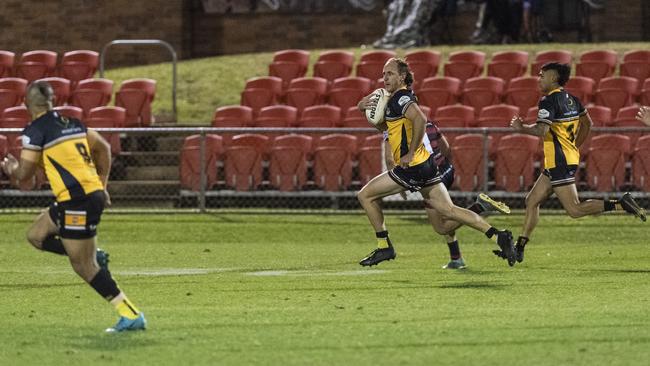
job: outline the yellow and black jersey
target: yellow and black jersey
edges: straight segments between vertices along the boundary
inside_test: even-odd
[[[58,203],[74,199],[83,198],[87,195],[98,190],[103,190],[103,186],[96,171],[90,152],[86,136],[86,127],[78,120],[60,116],[56,111],[49,111],[33,121],[23,130],[22,142],[23,148],[33,150],[42,151],[42,163],[54,194]]]
[[[579,151],[575,144],[575,139],[579,123],[579,117],[587,112],[578,99],[561,88],[553,90],[541,99],[538,106],[539,110],[537,119],[537,123],[544,123],[549,125],[550,129],[544,137],[544,144],[545,168],[550,169],[558,166],[579,165]]]
[[[401,156],[408,154],[412,138],[413,128],[413,122],[404,116],[408,107],[412,104],[418,102],[412,91],[404,88],[397,91],[389,98],[385,112],[385,117],[388,128],[388,141],[391,148],[395,164],[399,165]],[[414,142],[418,144],[414,154],[413,159],[408,166],[417,165],[427,160],[430,154],[425,147],[424,137],[423,140]]]

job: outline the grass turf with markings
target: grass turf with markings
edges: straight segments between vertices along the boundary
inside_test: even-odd
[[[469,269],[449,272],[440,268],[448,260],[447,248],[421,216],[387,216],[387,224],[399,258],[368,270],[356,263],[374,247],[374,235],[364,215],[275,215],[241,214],[128,215],[106,214],[99,230],[99,245],[111,253],[111,268],[121,287],[146,314],[150,324],[146,332],[111,335],[101,333],[116,320],[115,311],[74,274],[64,258],[32,249],[23,238],[33,215],[0,215],[0,288],[4,297],[0,303],[0,365],[73,365],[110,363],[172,365],[308,364],[313,365],[477,364],[576,365],[643,365],[650,357],[650,254],[646,226],[628,216],[608,215],[571,221],[565,216],[543,216],[526,253],[526,261],[511,268],[490,253],[497,245],[470,229],[459,230],[460,244]],[[523,216],[489,218],[496,226],[513,228],[516,236]]]

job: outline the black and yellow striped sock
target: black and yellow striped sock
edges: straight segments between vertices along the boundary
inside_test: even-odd
[[[120,316],[125,317],[129,319],[136,319],[139,315],[139,310],[130,301],[123,292],[119,292],[121,293],[109,302],[114,305]]]
[[[387,248],[391,246],[390,240],[388,236],[388,231],[383,231],[379,232],[376,232],[376,236],[379,249],[383,249]]]

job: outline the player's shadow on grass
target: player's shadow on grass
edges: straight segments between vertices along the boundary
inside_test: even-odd
[[[443,289],[477,289],[498,290],[502,290],[507,287],[499,284],[484,282],[463,282],[461,283],[448,283],[442,284],[436,287]]]
[[[115,334],[98,332],[98,330],[93,328],[92,330],[84,331],[87,335],[83,337],[69,337],[65,346],[75,349],[84,349],[110,352],[105,355],[101,355],[100,358],[105,361],[111,360],[111,352],[114,351],[129,349],[141,349],[146,347],[157,346],[162,343],[147,336],[149,331],[136,331],[116,333]]]

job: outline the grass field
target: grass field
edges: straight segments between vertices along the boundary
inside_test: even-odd
[[[216,108],[224,105],[239,104],[241,92],[248,78],[268,75],[268,64],[272,61],[273,52],[252,54],[232,55],[182,61],[178,65],[178,79],[177,102],[179,124],[200,125],[209,125]],[[587,43],[577,44],[567,43],[537,44],[495,45],[467,45],[449,46],[437,45],[426,48],[442,52],[442,63],[446,61],[449,53],[462,50],[477,50],[486,52],[488,63],[492,54],[499,51],[518,50],[529,52],[532,60],[536,52],[544,50],[571,50],[576,58],[584,51],[598,49],[612,49],[622,56],[624,52],[637,49],[648,49],[649,43],[641,43],[611,42],[613,43]],[[171,95],[172,85],[171,63],[153,65],[113,69],[107,70],[105,77],[114,80],[116,90],[122,81],[131,78],[144,77],[157,79],[158,91],[153,106],[154,114],[170,114],[172,109]],[[318,56],[324,50],[311,50],[310,67],[306,76],[312,76],[312,68]],[[367,48],[350,48],[358,60],[362,53],[371,50]],[[408,50],[395,50],[402,57]]]
[[[511,268],[491,254],[494,244],[467,228],[458,232],[469,269],[449,272],[440,268],[447,260],[447,248],[420,216],[388,216],[387,222],[398,252],[398,259],[367,270],[356,263],[374,247],[373,234],[364,215],[257,215],[249,214],[175,215],[106,215],[100,229],[100,244],[111,253],[111,269],[124,290],[146,314],[150,325],[146,332],[107,335],[101,332],[117,320],[113,309],[73,274],[65,258],[34,250],[24,242],[24,231],[31,221],[32,215],[0,215],[0,315],[0,365],[248,365],[440,365],[647,365],[650,358],[650,248],[647,225],[624,215],[572,220],[562,216],[543,216],[524,263]],[[522,216],[490,218],[497,227],[519,227]]]

